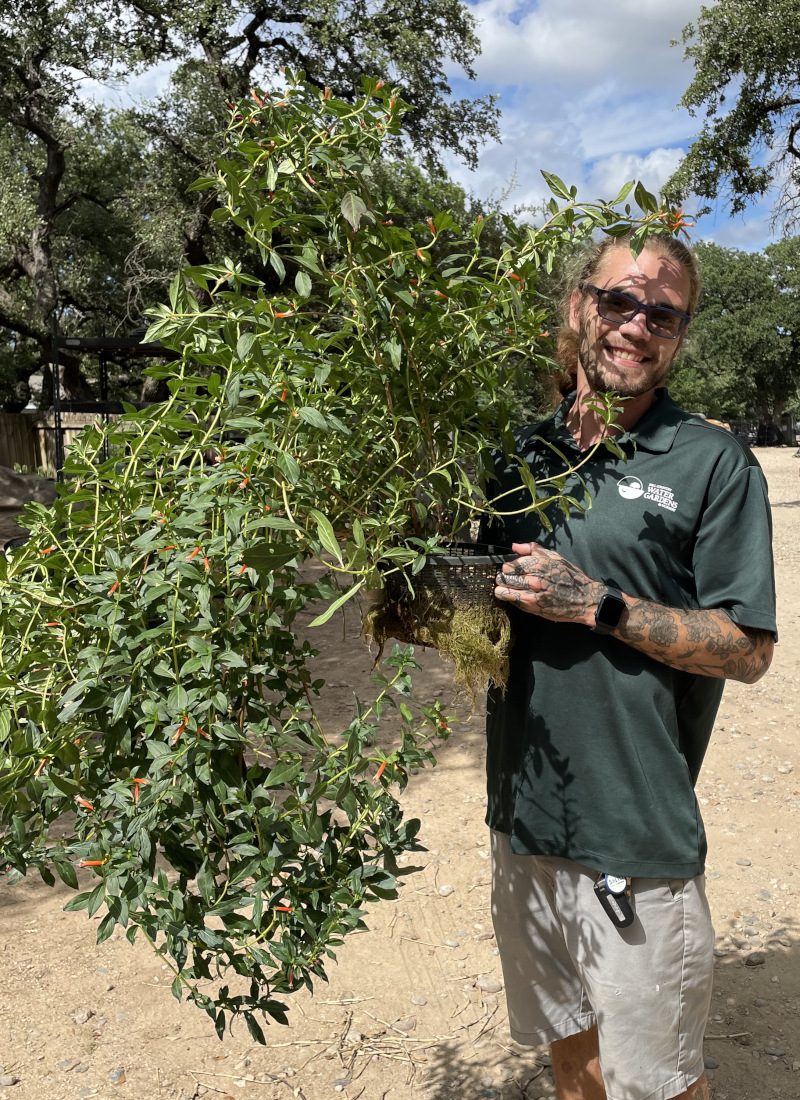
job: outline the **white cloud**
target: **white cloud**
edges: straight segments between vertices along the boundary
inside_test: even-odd
[[[613,198],[619,191],[625,182],[632,179],[641,180],[647,189],[657,195],[662,186],[676,168],[685,150],[677,148],[661,148],[652,149],[646,156],[617,153],[594,162],[589,171],[586,185],[591,197]]]
[[[166,92],[170,77],[175,67],[175,61],[160,62],[141,73],[133,76],[123,83],[101,83],[95,80],[85,80],[81,85],[81,96],[117,109],[128,107],[143,100],[156,98]]]
[[[613,4],[598,4],[592,0],[541,0],[536,7],[510,0],[482,0],[469,6],[480,23],[478,31],[483,52],[476,65],[479,80],[500,86],[529,85],[534,81],[556,80],[577,89],[610,79],[622,90],[640,90],[645,87],[680,93],[689,78],[682,61],[683,47],[670,47],[670,39],[679,38],[682,28],[699,15],[702,0],[673,0],[669,5],[660,0],[618,0]]]

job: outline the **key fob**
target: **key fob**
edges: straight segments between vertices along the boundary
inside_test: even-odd
[[[631,900],[627,892],[627,880],[618,876],[600,875],[594,886],[594,890],[606,913],[614,925],[620,928],[625,928],[632,924],[635,917]]]

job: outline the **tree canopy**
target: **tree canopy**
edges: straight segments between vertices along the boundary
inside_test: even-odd
[[[359,94],[364,71],[400,85],[413,106],[388,155],[402,162],[413,156],[444,185],[441,155],[447,151],[474,163],[481,140],[497,133],[497,111],[491,98],[454,100],[445,70],[454,64],[470,76],[479,45],[470,11],[456,0],[413,3],[312,0],[300,6],[251,0],[187,0],[182,5],[134,0],[22,0],[0,16],[0,328],[8,335],[0,343],[0,404],[19,409],[29,399],[28,376],[50,360],[50,316],[56,310],[62,335],[95,335],[133,328],[146,308],[160,299],[175,270],[183,263],[198,264],[242,249],[237,235],[211,221],[217,198],[212,192],[186,193],[193,180],[209,172],[228,118],[227,102],[247,95],[252,87],[277,88],[285,65],[303,69],[310,83],[348,101]],[[155,100],[123,110],[105,109],[86,96],[86,84],[118,84],[157,62],[170,61],[174,67],[167,92]],[[77,360],[66,358],[63,365],[65,395],[80,400],[93,395]],[[429,176],[415,171],[387,173],[387,186],[405,179],[405,190],[419,207],[418,191]]]
[[[700,306],[690,328],[686,354],[670,380],[670,392],[685,409],[701,411],[712,417],[756,416],[771,421],[796,404],[800,382],[800,236],[769,245],[763,253],[751,253],[706,242],[697,245],[695,251],[700,262],[703,290]]]
[[[699,18],[685,27],[682,36],[686,58],[694,63],[695,75],[680,102],[694,115],[706,115],[701,130],[664,191],[675,200],[692,192],[706,199],[722,198],[733,213],[741,213],[751,201],[765,195],[772,186],[779,188],[775,219],[791,226],[800,216],[800,0],[720,0],[712,6],[702,8]]]

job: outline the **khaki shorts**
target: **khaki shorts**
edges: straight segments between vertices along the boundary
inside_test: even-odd
[[[512,1037],[520,1043],[535,1045],[568,1037],[597,1025],[601,1068],[608,1100],[669,1100],[686,1090],[703,1072],[703,1038],[711,997],[714,940],[703,876],[688,880],[633,879],[635,920],[627,929],[617,929],[592,891],[598,872],[561,858],[513,855],[506,835],[492,831],[492,915],[503,969]]]

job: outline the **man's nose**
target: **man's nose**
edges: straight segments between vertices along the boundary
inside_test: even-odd
[[[644,309],[640,308],[631,318],[619,325],[619,331],[633,338],[644,339],[648,338],[649,332],[646,322],[646,315]]]

